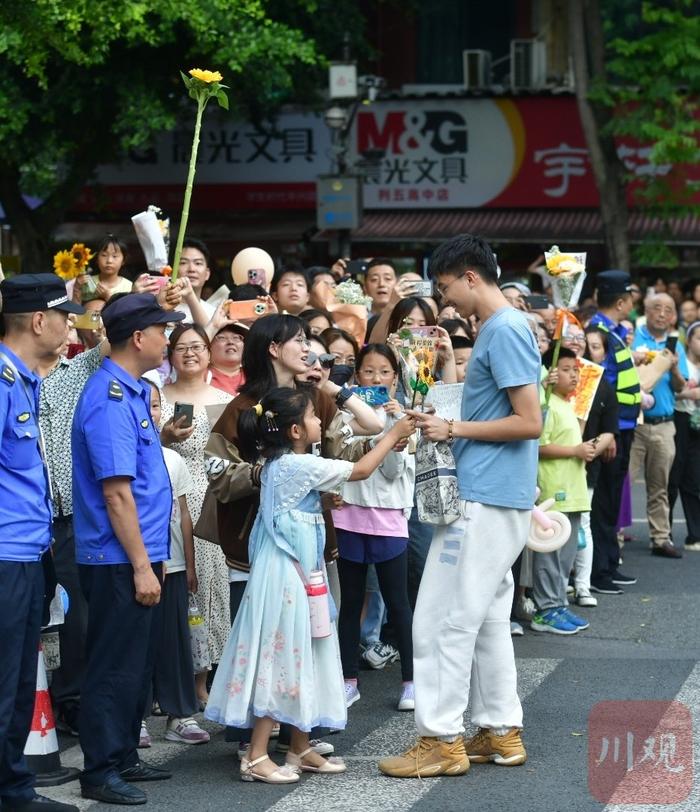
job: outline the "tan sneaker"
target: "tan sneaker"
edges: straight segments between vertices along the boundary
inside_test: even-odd
[[[487,728],[481,728],[474,736],[465,743],[466,750],[470,762],[477,763],[493,762],[502,766],[518,766],[524,764],[527,758],[526,752],[521,737],[521,731],[515,727],[503,736],[497,735]]]
[[[387,776],[404,778],[413,777],[423,778],[444,775],[463,775],[468,771],[470,764],[466,753],[464,739],[460,736],[455,741],[450,743],[442,741],[434,737],[420,737],[415,745],[401,756],[387,758],[380,761],[378,766],[380,771]]]

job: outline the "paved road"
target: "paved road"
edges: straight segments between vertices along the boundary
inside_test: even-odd
[[[454,812],[471,809],[499,812],[590,812],[651,812],[658,807],[644,805],[646,789],[633,789],[633,805],[615,806],[596,801],[588,790],[588,715],[597,702],[616,700],[678,700],[690,707],[696,732],[700,707],[700,630],[695,609],[700,579],[700,553],[688,553],[681,562],[650,557],[646,523],[636,523],[633,531],[638,540],[625,548],[624,571],[640,577],[622,596],[600,596],[598,608],[580,611],[591,620],[591,628],[569,639],[527,631],[515,644],[525,716],[525,740],[530,759],[522,768],[507,769],[477,764],[465,777],[399,781],[378,774],[375,762],[383,755],[399,752],[413,741],[412,714],[394,711],[400,680],[397,664],[379,672],[363,672],[361,684],[362,699],[351,708],[348,731],[330,738],[339,753],[350,765],[346,775],[333,777],[307,776],[290,789],[240,782],[232,747],[214,727],[211,744],[192,748],[162,741],[163,720],[150,720],[155,743],[151,751],[142,751],[146,760],[173,769],[173,780],[148,786],[149,810],[269,810],[273,812],[315,811]],[[98,805],[77,798],[77,783],[47,790],[45,794],[92,809]],[[74,740],[62,738],[63,764],[81,766],[81,754]],[[684,802],[664,807],[669,810],[700,811],[700,781]],[[614,731],[621,738],[619,761],[624,760],[628,731],[639,719],[623,717]],[[680,750],[674,754],[667,751],[667,759],[656,767],[693,770],[689,755],[683,765]],[[635,517],[645,515],[639,487],[635,486]],[[676,543],[683,543],[685,525],[675,524]],[[639,734],[633,751],[636,762],[643,754]],[[700,763],[700,748],[695,741],[695,757]],[[671,798],[674,785],[669,783],[666,797]],[[613,738],[607,763],[613,758]],[[678,781],[678,772],[665,775]]]

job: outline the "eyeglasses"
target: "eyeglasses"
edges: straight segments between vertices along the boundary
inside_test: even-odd
[[[207,346],[203,343],[192,343],[194,344],[182,345],[177,345],[173,350],[174,353],[183,355],[190,351],[197,354],[202,354],[208,350]]]
[[[241,344],[245,341],[240,335],[236,334],[229,333],[227,334],[219,334],[215,336],[213,340],[220,343],[231,344]]]
[[[298,336],[292,340],[298,343],[303,347],[307,348],[311,346],[310,341],[310,340],[305,337],[299,336]]]
[[[310,352],[307,357],[306,364],[310,367],[314,366],[318,362],[323,369],[329,370],[333,368],[335,361],[335,356],[330,354],[321,354],[319,355],[313,352]]]
[[[466,275],[466,271],[458,276],[451,280],[448,284],[444,285],[437,284],[436,288],[441,297],[445,297],[450,287],[457,281],[461,279]]]
[[[585,335],[566,335],[562,337],[566,342],[572,343],[585,344],[586,342]]]

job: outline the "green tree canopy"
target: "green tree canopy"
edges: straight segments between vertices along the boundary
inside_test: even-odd
[[[154,134],[174,127],[180,116],[190,121],[192,113],[182,87],[179,71],[197,66],[222,71],[233,109],[259,120],[291,98],[307,98],[320,81],[319,70],[325,63],[324,49],[331,57],[339,53],[345,27],[358,39],[362,29],[362,19],[350,1],[332,4],[327,0],[297,0],[285,3],[274,0],[74,0],[34,0],[30,3],[3,3],[0,10],[0,201],[19,241],[25,269],[45,267],[50,251],[50,237],[98,166],[119,159],[128,149],[145,145]],[[21,195],[38,195],[44,202],[32,212]],[[339,12],[344,15],[342,27],[337,25]]]

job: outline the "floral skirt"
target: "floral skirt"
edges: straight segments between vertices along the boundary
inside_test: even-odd
[[[347,719],[343,679],[335,625],[329,638],[311,639],[308,601],[302,581],[289,556],[277,547],[272,539],[264,538],[260,542],[249,581],[232,629],[220,659],[205,712],[206,718],[228,726],[243,728],[252,727],[256,717],[270,717],[308,732],[316,726],[344,729]]]

